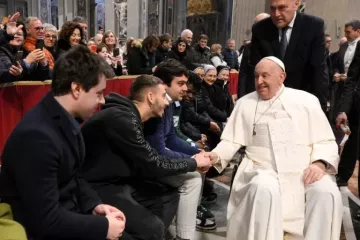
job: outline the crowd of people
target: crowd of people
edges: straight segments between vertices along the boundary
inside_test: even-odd
[[[244,151],[244,157],[235,174],[228,206],[227,239],[269,240],[292,239],[312,239],[339,240],[342,220],[342,203],[338,186],[346,186],[353,172],[358,155],[359,102],[358,85],[360,78],[360,21],[355,20],[345,24],[345,35],[338,52],[330,53],[331,37],[324,32],[324,21],[320,18],[297,12],[299,0],[270,0],[270,14],[262,13],[256,16],[252,30],[252,38],[237,50],[233,39],[228,40],[224,49],[219,43],[208,46],[209,37],[203,33],[193,45],[193,33],[187,28],[174,41],[170,34],[120,41],[113,32],[100,30],[94,37],[88,38],[87,22],[79,17],[64,23],[59,32],[52,24],[42,23],[37,17],[29,17],[22,23],[18,12],[10,16],[0,35],[0,83],[28,80],[52,80],[52,90],[20,121],[7,140],[1,158],[0,188],[1,208],[12,212],[16,231],[9,229],[9,235],[18,233],[17,239],[126,239],[160,240],[168,239],[168,228],[172,223],[176,227],[176,239],[194,240],[196,230],[208,231],[216,228],[216,217],[207,207],[218,199],[209,175],[221,173],[240,150]],[[123,96],[113,92],[105,97],[106,79],[125,74],[139,75],[131,85],[130,96]],[[240,70],[237,99],[230,95],[228,87],[229,74]]]

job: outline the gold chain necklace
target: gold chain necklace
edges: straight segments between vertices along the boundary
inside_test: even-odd
[[[258,105],[260,98],[259,96],[258,99],[257,104],[256,106],[254,118],[253,123],[254,121],[253,126],[253,136],[255,136],[256,135],[255,126],[258,122],[271,107],[277,100],[281,95],[283,92],[285,88],[283,88],[280,94],[276,98],[269,106],[260,116],[255,122],[256,116]]]

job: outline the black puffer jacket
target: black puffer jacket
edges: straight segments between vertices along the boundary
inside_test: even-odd
[[[132,54],[128,54],[127,68],[130,75],[147,74],[152,74],[152,69],[155,65],[156,64],[151,64],[151,62],[155,63],[155,54],[152,56],[154,59],[150,60],[147,51],[144,47],[133,47],[131,53]]]
[[[212,103],[216,108],[221,109],[219,110],[224,109],[227,114],[228,118],[230,116],[232,111],[234,107],[234,103],[228,87],[228,81],[224,86],[224,81],[219,79],[218,78],[214,84],[214,86],[216,90],[216,101]]]
[[[14,76],[9,73],[9,70],[13,63],[17,49],[13,48],[10,45],[6,44],[0,47],[0,83],[14,82],[15,81],[25,80],[32,81],[30,80],[41,81],[51,79],[48,65],[43,67],[39,64],[35,63],[30,65],[25,64],[24,60],[20,61],[21,67],[22,65],[23,71],[20,76]],[[24,54],[22,59],[25,59],[28,54],[28,51],[23,50]]]
[[[156,51],[155,54],[155,63],[157,66],[160,62],[164,61],[169,52],[169,49],[167,49],[161,46],[159,46]]]
[[[207,47],[203,48],[201,48],[199,44],[196,44],[193,49],[192,54],[191,63],[206,64],[212,64],[210,58],[211,54],[209,49]]]
[[[208,97],[209,101],[208,105],[207,106],[207,111],[211,118],[217,122],[226,122],[227,120],[228,115],[226,111],[225,110],[223,100],[220,96],[222,95],[223,90],[217,86],[213,85],[210,85],[204,81],[202,83],[202,89],[204,97]]]

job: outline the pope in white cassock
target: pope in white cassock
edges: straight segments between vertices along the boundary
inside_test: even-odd
[[[255,79],[256,91],[241,98],[237,103],[221,137],[221,141],[210,155],[216,169],[220,172],[225,168],[239,149],[245,145],[246,154],[235,176],[227,212],[228,223],[227,240],[282,240],[285,232],[286,239],[325,240],[339,240],[342,220],[342,201],[334,176],[337,172],[338,162],[338,148],[332,131],[327,119],[320,106],[318,99],[307,92],[284,87],[283,83],[286,77],[284,64],[278,59],[274,57],[266,57],[259,62],[255,70]]]

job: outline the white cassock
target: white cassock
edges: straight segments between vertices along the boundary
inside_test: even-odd
[[[341,196],[336,184],[335,177],[339,161],[337,144],[329,123],[316,97],[306,92],[289,88],[282,86],[276,96],[269,100],[258,100],[258,95],[255,91],[243,97],[237,103],[221,137],[221,143],[212,151],[218,154],[220,160],[215,166],[220,172],[226,167],[240,147],[246,146],[246,154],[235,176],[227,212],[228,223],[227,240],[281,240],[285,231],[289,240],[295,239],[316,240],[339,240],[342,220],[342,207]],[[327,174],[319,181],[307,186],[303,182],[303,172],[313,161],[322,160],[328,163]],[[253,135],[253,125],[256,121],[255,130],[257,134]],[[254,116],[257,103],[256,117]]]

